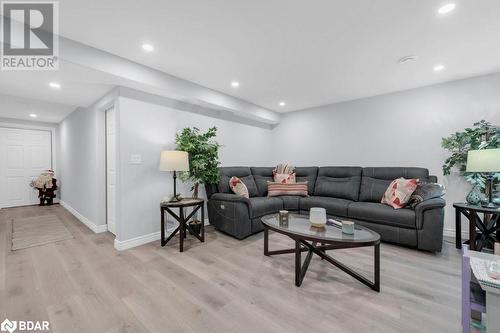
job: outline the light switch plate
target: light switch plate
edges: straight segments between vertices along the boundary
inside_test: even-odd
[[[130,157],[130,163],[133,164],[142,164],[142,156],[139,154],[131,154]]]

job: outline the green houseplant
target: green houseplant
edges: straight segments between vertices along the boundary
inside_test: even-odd
[[[193,192],[192,198],[198,198],[199,188],[199,184],[213,184],[218,182],[219,178],[218,168],[219,164],[218,157],[218,152],[220,145],[215,139],[217,132],[217,127],[210,127],[205,133],[201,132],[199,128],[193,127],[186,127],[181,132],[176,134],[175,141],[177,150],[186,151],[189,155],[189,162],[190,172],[181,172],[180,177],[183,181],[192,181],[193,185],[191,189]]]
[[[442,167],[444,175],[449,175],[452,168],[456,167],[462,176],[470,183],[484,192],[486,187],[486,178],[480,173],[466,173],[467,154],[469,150],[500,148],[500,127],[492,124],[484,120],[473,124],[473,127],[467,128],[461,132],[456,132],[442,139],[442,147],[449,151],[451,155],[446,159]],[[494,174],[494,188],[500,183],[500,173]]]

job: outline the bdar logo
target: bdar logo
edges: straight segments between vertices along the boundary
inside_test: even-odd
[[[3,332],[8,331],[9,333],[13,333],[17,328],[17,322],[15,321],[10,321],[10,320],[6,318],[0,325],[0,330]]]

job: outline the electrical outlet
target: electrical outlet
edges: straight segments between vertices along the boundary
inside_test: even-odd
[[[142,164],[142,156],[139,154],[131,154],[130,157],[130,163],[133,164]]]

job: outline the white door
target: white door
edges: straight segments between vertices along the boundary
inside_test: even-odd
[[[38,197],[38,192],[29,186],[30,181],[38,176],[43,170],[52,169],[52,140],[50,131],[9,128],[0,128],[0,208],[37,204],[39,202]]]
[[[107,214],[107,223],[108,229],[111,233],[116,234],[116,161],[116,130],[115,111],[113,107],[105,112],[106,114],[106,180]]]

